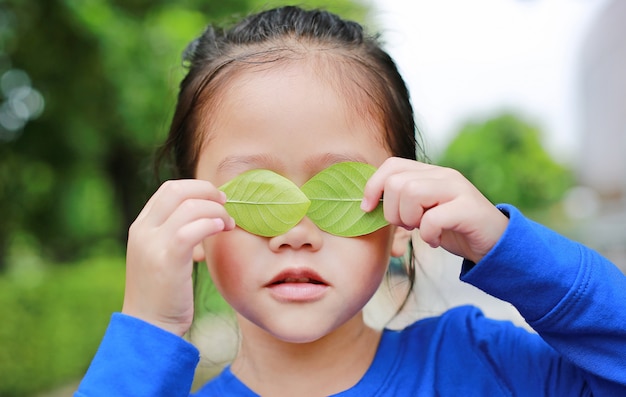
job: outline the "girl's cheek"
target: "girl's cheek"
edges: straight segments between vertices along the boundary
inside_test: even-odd
[[[214,272],[225,275],[232,272],[235,273],[239,272],[241,267],[251,260],[250,253],[259,252],[260,247],[256,241],[261,238],[252,235],[238,228],[232,230],[220,233],[205,240],[204,246],[207,264]]]

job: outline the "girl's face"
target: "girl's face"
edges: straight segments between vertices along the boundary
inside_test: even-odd
[[[351,238],[339,237],[322,232],[307,217],[285,234],[270,238],[253,235],[238,228],[207,238],[199,248],[196,256],[204,256],[214,283],[227,302],[250,324],[283,341],[296,342],[315,341],[344,325],[357,316],[379,286],[386,270],[390,255],[402,255],[406,246],[406,238],[394,238],[394,227],[388,226],[366,236]],[[247,71],[237,76],[224,90],[205,132],[209,138],[200,153],[196,177],[219,186],[246,170],[262,168],[277,172],[300,186],[318,172],[334,163],[345,161],[361,161],[378,167],[390,154],[383,144],[383,132],[380,125],[356,110],[358,103],[349,103],[327,82],[322,80],[307,62],[298,62],[284,67]]]

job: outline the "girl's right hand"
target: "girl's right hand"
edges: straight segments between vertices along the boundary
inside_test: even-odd
[[[122,312],[148,322],[180,336],[187,332],[193,319],[193,295],[192,276],[193,260],[204,260],[193,256],[194,249],[206,238],[217,233],[234,229],[235,223],[224,207],[226,196],[208,181],[191,179],[165,182],[150,199],[129,229],[126,270],[126,283],[124,301]]]

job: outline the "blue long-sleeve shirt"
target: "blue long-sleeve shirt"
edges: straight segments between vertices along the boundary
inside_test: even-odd
[[[538,334],[530,333],[507,322],[486,319],[478,309],[468,306],[451,309],[441,316],[420,320],[401,331],[384,330],[375,358],[360,383],[338,396],[626,396],[626,278],[618,269],[597,253],[523,217],[514,207],[504,205],[499,208],[510,217],[509,226],[497,245],[477,265],[465,260],[461,273],[462,280],[514,305]],[[199,360],[198,350],[183,339],[137,319],[121,314],[114,314],[101,346],[74,397],[117,396],[189,396],[194,370]],[[195,396],[257,396],[227,369],[198,391]]]

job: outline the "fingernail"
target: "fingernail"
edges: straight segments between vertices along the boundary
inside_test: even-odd
[[[215,218],[213,220],[218,230],[223,230],[225,229],[225,225],[224,221],[220,218]]]
[[[227,202],[227,198],[226,194],[222,191],[220,191],[220,199],[222,203],[226,203]]]
[[[368,200],[364,198],[361,203],[360,207],[363,211],[367,212],[369,209],[369,204]]]

